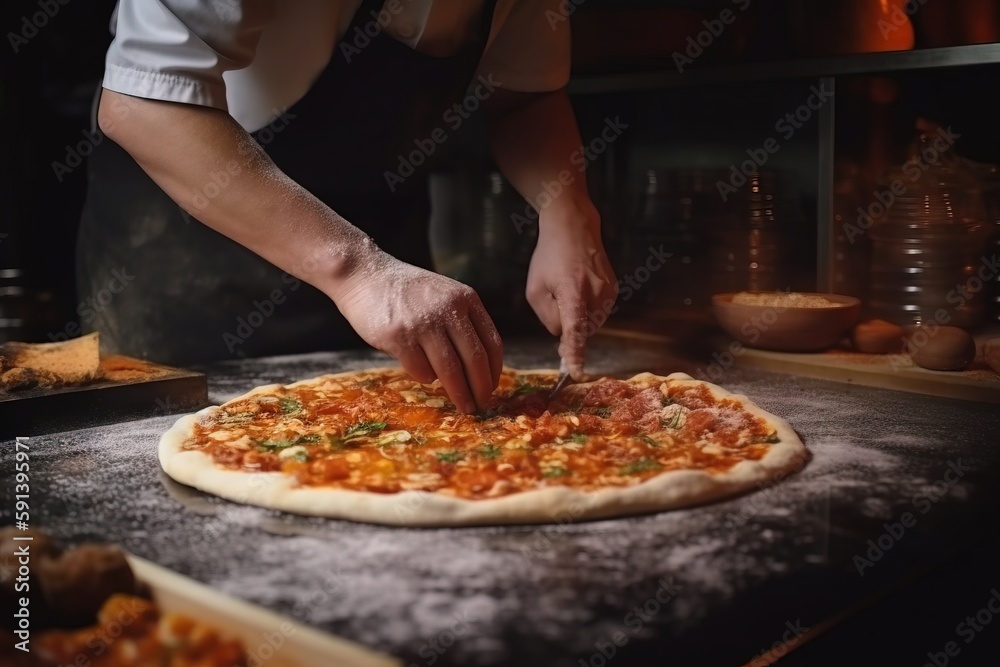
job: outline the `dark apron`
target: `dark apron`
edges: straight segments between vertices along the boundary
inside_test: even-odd
[[[296,353],[364,345],[329,298],[184,213],[117,144],[107,139],[96,146],[88,161],[89,185],[78,238],[77,272],[81,322],[85,331],[99,330],[104,352],[130,355],[168,364],[185,364],[236,357]],[[329,63],[306,95],[275,123],[258,131],[254,137],[284,172],[369,235],[386,251],[402,260],[428,269],[432,268],[428,229],[430,207],[426,164],[391,190],[384,172],[397,173],[400,154],[408,155],[438,127],[449,130],[441,116],[465,95],[485,48],[496,0],[486,0],[479,34],[448,58],[424,56],[381,31],[348,60],[338,44]],[[353,44],[356,28],[363,29],[382,8],[383,0],[365,0],[342,38]]]

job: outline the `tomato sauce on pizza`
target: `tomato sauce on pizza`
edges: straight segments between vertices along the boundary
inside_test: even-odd
[[[763,459],[775,437],[775,428],[734,399],[717,398],[702,384],[639,376],[628,381],[611,378],[569,385],[548,401],[556,377],[552,373],[525,374],[505,370],[489,406],[477,415],[459,413],[438,383],[422,385],[400,370],[390,369],[327,377],[289,387],[275,387],[230,401],[200,419],[181,448],[206,453],[217,466],[238,472],[283,472],[305,487],[327,487],[383,494],[420,490],[471,500],[493,498],[559,484],[583,491],[636,485],[666,471],[685,469],[721,474],[742,461]]]

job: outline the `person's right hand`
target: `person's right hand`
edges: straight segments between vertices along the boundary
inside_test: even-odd
[[[278,169],[266,153],[229,114],[218,109],[190,104],[150,100],[103,90],[98,116],[101,129],[109,138],[122,146],[172,199],[205,224],[237,242],[283,270],[325,292],[366,342],[395,356],[416,380],[427,383],[439,378],[456,408],[469,413],[488,401],[502,371],[502,343],[476,292],[460,283],[401,262],[384,252],[366,235]],[[238,165],[227,184],[209,198],[191,196],[202,192],[221,165]]]
[[[419,382],[426,383],[439,379],[456,407],[463,412],[470,413],[485,406],[498,383],[502,367],[502,341],[490,317],[475,291],[470,287],[446,277],[397,260],[381,250],[377,250],[373,259],[362,263],[344,279],[333,298],[340,310],[358,334],[369,344],[396,357],[408,373]]]

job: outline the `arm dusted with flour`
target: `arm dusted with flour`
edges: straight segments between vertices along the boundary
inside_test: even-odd
[[[486,402],[498,381],[502,363],[502,346],[499,335],[474,290],[455,281],[397,260],[378,248],[370,238],[282,172],[247,133],[225,112],[212,108],[132,97],[105,89],[100,103],[99,124],[106,135],[127,150],[147,174],[180,206],[195,213],[202,222],[327,294],[363,339],[376,348],[396,356],[411,376],[426,383],[438,377],[459,409],[469,413]],[[201,206],[194,206],[194,198],[219,170],[232,175],[228,184]]]
[[[560,336],[559,354],[566,362],[573,377],[579,379],[583,373],[586,339],[606,318],[616,299],[618,285],[601,240],[600,217],[587,192],[585,171],[581,166],[583,153],[579,131],[565,90],[539,94],[516,93],[499,89],[487,102],[491,143],[498,164],[520,194],[539,210],[539,239],[530,264],[527,282],[527,299],[540,320],[553,335]]]

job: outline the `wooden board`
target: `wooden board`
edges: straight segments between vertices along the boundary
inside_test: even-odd
[[[733,359],[733,365],[869,386],[979,402],[1000,403],[1000,375],[978,361],[965,371],[949,372],[927,370],[917,366],[904,354],[875,355],[837,349],[821,353],[792,353],[758,350],[744,347],[738,354],[726,356],[733,341],[724,335],[713,340],[713,347],[724,360]]]
[[[8,392],[0,391],[0,439],[39,435],[118,422],[161,414],[171,414],[199,409],[208,405],[207,378],[204,374],[125,357],[110,357],[101,361],[106,377],[84,385]]]
[[[907,355],[874,355],[855,352],[846,347],[821,353],[792,353],[758,350],[742,346],[737,354],[732,354],[733,339],[722,333],[708,334],[696,344],[675,336],[628,329],[602,328],[597,335],[606,337],[662,344],[664,358],[671,360],[670,368],[715,381],[707,371],[715,366],[722,373],[735,366],[908,392],[989,403],[1000,403],[1000,376],[981,361],[982,346],[985,341],[1000,336],[1000,329],[991,325],[974,336],[980,351],[977,359],[968,370],[957,372],[932,371],[915,366]],[[710,350],[696,355],[690,354],[693,347]],[[710,357],[713,351],[718,356],[705,360],[702,356]]]

